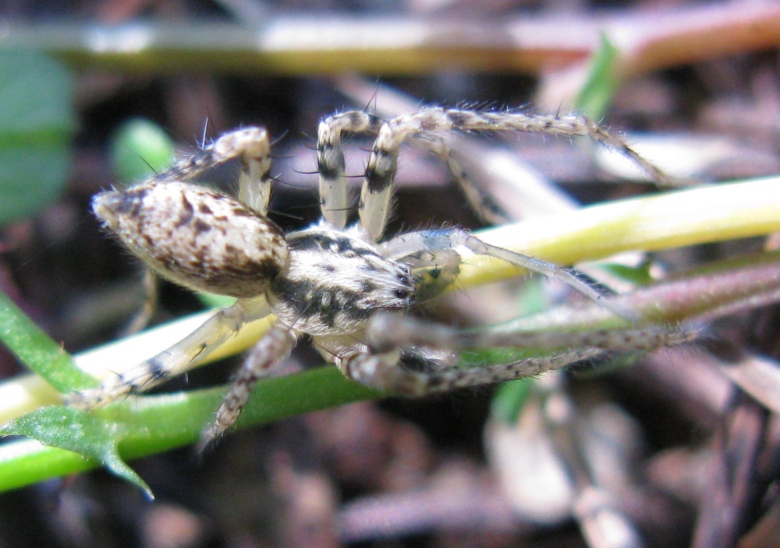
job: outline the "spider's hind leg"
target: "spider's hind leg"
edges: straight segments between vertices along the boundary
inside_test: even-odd
[[[266,129],[259,127],[247,127],[222,134],[213,142],[195,154],[178,161],[168,169],[153,177],[147,182],[154,183],[181,182],[191,180],[215,167],[235,159],[241,160],[241,170],[239,178],[239,201],[262,215],[267,215],[272,179],[270,175],[271,159],[270,143]]]
[[[120,337],[125,337],[137,333],[147,327],[157,309],[159,296],[158,285],[158,278],[150,268],[144,266],[141,282],[144,300],[142,306],[138,308],[130,319],[120,332]]]
[[[130,395],[144,392],[172,378],[193,368],[228,339],[236,334],[245,323],[266,316],[271,312],[266,302],[247,299],[238,301],[235,305],[219,310],[188,336],[172,346],[125,372],[108,378],[97,388],[72,393],[66,396],[66,403],[71,406],[89,409],[99,408],[113,401]]]

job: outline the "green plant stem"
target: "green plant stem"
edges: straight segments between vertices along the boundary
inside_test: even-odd
[[[123,458],[134,459],[194,443],[224,395],[224,389],[219,387],[195,392],[146,397],[114,405],[95,413],[120,424],[128,431],[120,446]],[[382,394],[347,379],[334,367],[316,369],[293,375],[265,380],[257,386],[239,421],[239,428],[275,421],[282,418],[359,401],[379,398]],[[98,467],[100,463],[70,451],[44,446],[32,440],[19,440],[0,445],[0,492]]]
[[[533,219],[512,225],[481,231],[477,235],[486,242],[558,264],[566,265],[602,259],[624,251],[655,251],[712,242],[767,235],[780,229],[780,176],[707,186],[599,204],[563,214]],[[518,276],[518,269],[504,262],[489,257],[475,256],[462,266],[458,284],[467,287],[493,282]]]

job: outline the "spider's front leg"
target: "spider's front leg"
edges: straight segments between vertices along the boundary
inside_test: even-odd
[[[385,256],[403,262],[411,262],[423,270],[432,268],[437,272],[447,275],[436,284],[440,291],[455,279],[462,258],[457,248],[464,248],[473,254],[493,257],[562,282],[620,316],[633,319],[632,313],[619,307],[606,298],[604,292],[578,275],[576,271],[564,268],[551,263],[486,243],[465,230],[456,228],[421,231],[401,235],[382,244]],[[445,263],[441,261],[446,257]]]
[[[621,138],[611,134],[588,119],[578,115],[545,115],[512,111],[489,112],[464,109],[448,109],[432,107],[399,116],[383,123],[377,133],[366,168],[360,197],[359,212],[361,222],[374,241],[380,241],[384,232],[390,208],[392,188],[397,169],[399,149],[405,141],[411,141],[433,151],[449,164],[457,178],[461,179],[465,176],[458,166],[452,164],[452,159],[441,140],[422,137],[454,131],[479,132],[517,132],[570,137],[577,136],[588,136],[609,149],[613,149],[628,157],[656,181],[665,185],[678,186],[684,182],[670,177],[638,154]]]
[[[539,331],[497,327],[481,330],[459,330],[447,326],[428,323],[409,317],[388,313],[381,313],[373,317],[366,331],[369,346],[376,354],[396,348],[416,347],[447,350],[455,352],[471,349],[503,347],[551,349],[562,349],[579,347],[618,352],[638,351],[652,351],[660,348],[676,346],[694,340],[697,335],[697,330],[679,329],[669,329],[656,325],[624,329],[602,329],[578,331],[555,330],[549,331]]]
[[[337,353],[337,363],[344,374],[359,382],[398,394],[412,396],[533,376],[611,351],[650,350],[680,344],[693,338],[696,333],[653,325],[623,330],[533,332],[518,330],[503,330],[464,331],[420,321],[398,314],[378,313],[369,320],[365,334],[365,345]],[[383,255],[408,265],[412,270],[417,288],[416,295],[440,292],[455,279],[462,259],[458,249],[464,248],[475,254],[488,255],[555,278],[573,287],[617,314],[630,317],[621,307],[602,297],[601,293],[571,272],[555,265],[490,245],[461,229],[410,232],[382,244]],[[431,372],[412,372],[398,366],[402,351],[424,352],[431,350],[451,352],[490,347],[537,348],[556,350],[556,354],[481,368],[440,370]]]
[[[566,352],[545,357],[529,358],[516,362],[491,366],[482,368],[458,369],[452,368],[427,372],[419,372],[406,370],[400,365],[401,351],[399,347],[382,351],[370,349],[371,343],[368,348],[355,347],[339,354],[335,360],[336,364],[345,376],[362,384],[402,396],[416,397],[434,393],[451,391],[460,388],[490,384],[525,377],[535,376],[548,371],[561,368],[579,361],[591,358],[603,353],[602,349],[588,348]],[[392,315],[397,319],[410,319]],[[415,326],[424,325],[418,321]],[[451,350],[443,347],[438,350]]]
[[[560,332],[544,332],[475,330],[465,331],[421,321],[411,317],[390,313],[380,313],[372,318],[366,330],[366,348],[355,348],[341,354],[336,361],[342,372],[352,380],[399,395],[417,396],[535,376],[548,371],[560,369],[580,361],[600,356],[612,351],[655,350],[690,342],[696,335],[694,331],[670,330],[654,326],[639,329]],[[525,358],[517,361],[481,367],[420,372],[407,371],[398,364],[403,349],[414,349],[418,352],[425,349],[455,352],[470,349],[491,348],[495,347],[569,349],[545,356]]]

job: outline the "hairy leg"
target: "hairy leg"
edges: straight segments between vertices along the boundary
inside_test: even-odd
[[[236,422],[248,400],[251,392],[258,380],[268,375],[272,368],[287,357],[296,343],[298,335],[287,327],[277,322],[261,339],[252,349],[233,378],[231,386],[217,411],[214,423],[202,433],[198,449],[202,451]]]
[[[68,405],[91,409],[100,407],[120,398],[137,393],[141,393],[157,385],[194,367],[229,338],[235,335],[245,323],[267,316],[271,311],[264,298],[257,300],[240,300],[233,306],[219,310],[197,329],[192,333],[177,343],[128,371],[108,378],[98,388],[72,393],[65,399]]]

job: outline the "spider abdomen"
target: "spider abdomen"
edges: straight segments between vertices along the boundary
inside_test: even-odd
[[[402,263],[383,257],[374,245],[364,240],[356,230],[339,231],[320,224],[320,226],[288,235],[288,242],[290,253],[288,267],[273,282],[269,296],[274,312],[286,324],[310,335],[333,335],[352,332],[362,327],[372,315],[381,310],[406,310],[411,306],[415,289],[409,268]]]
[[[192,289],[243,298],[253,297],[265,294],[272,282],[287,264],[289,252],[282,231],[271,221],[230,197],[202,186],[178,182],[145,184],[130,188],[103,192],[93,198],[93,210],[105,225],[130,251],[163,277]]]

